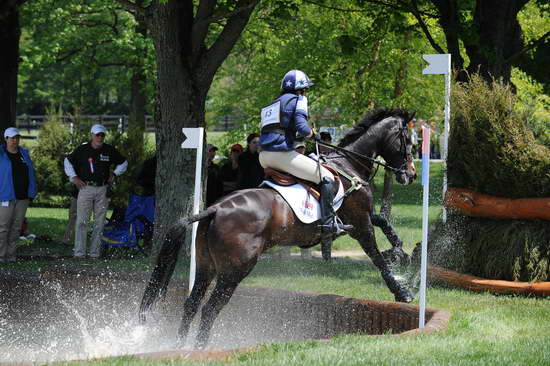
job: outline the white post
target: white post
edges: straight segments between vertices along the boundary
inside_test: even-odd
[[[451,71],[451,54],[430,54],[428,55],[423,55],[423,59],[431,64],[423,70],[423,74],[445,74],[445,96],[444,119],[444,134],[443,145],[441,148],[443,163],[443,185],[442,189],[443,201],[447,190],[447,162],[448,144],[449,132],[450,110]],[[446,222],[447,216],[445,207],[443,205],[442,218],[443,222]]]
[[[443,169],[443,184],[442,191],[443,199],[444,201],[447,190],[447,167],[448,145],[449,134],[450,124],[450,96],[451,84],[450,61],[450,56],[449,54],[448,71],[445,75],[445,98],[444,121],[444,136],[442,149]],[[447,214],[445,206],[443,204],[442,219],[445,224],[447,218]]]
[[[430,157],[430,128],[428,124],[428,127],[422,126],[422,174],[423,196],[422,223],[422,236],[421,259],[421,268],[420,291],[419,303],[420,307],[419,312],[419,328],[425,328],[426,289],[427,275],[427,256],[429,211],[429,179]]]
[[[197,149],[196,158],[195,180],[194,193],[193,215],[199,214],[202,188],[201,180],[202,176],[202,162],[203,148],[204,128],[183,128],[184,140],[181,147],[184,148],[193,148]],[[195,244],[198,222],[194,222],[192,225],[192,233],[190,253],[190,266],[189,285],[188,289],[189,293],[192,291],[195,280],[196,266],[196,255]]]

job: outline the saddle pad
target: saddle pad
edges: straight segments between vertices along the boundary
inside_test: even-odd
[[[300,184],[296,184],[288,186],[281,186],[266,180],[260,184],[260,187],[270,187],[276,190],[284,198],[300,221],[307,224],[312,223],[320,219],[321,217],[320,203]],[[334,199],[333,204],[334,210],[337,211],[340,207],[343,201],[344,195],[344,191],[342,183],[340,182],[338,191]]]

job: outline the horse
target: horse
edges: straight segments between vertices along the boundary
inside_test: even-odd
[[[215,279],[215,285],[210,297],[203,306],[196,342],[197,349],[203,349],[207,344],[212,326],[220,311],[229,301],[238,285],[253,269],[262,253],[275,245],[284,246],[297,245],[302,248],[309,248],[319,243],[321,234],[317,223],[305,224],[300,222],[288,204],[277,191],[267,188],[256,188],[237,191],[220,199],[212,205],[196,215],[179,219],[170,229],[163,242],[154,268],[142,299],[139,316],[141,322],[145,322],[147,313],[157,300],[164,297],[189,225],[194,222],[199,221],[196,238],[196,274],[193,289],[184,304],[184,313],[178,332],[178,340],[183,347],[192,321],[196,314],[211,282]],[[382,155],[386,168],[394,171],[398,184],[410,184],[417,177],[411,153],[412,143],[406,126],[414,115],[402,109],[379,109],[369,113],[346,134],[341,141],[326,158],[327,165],[339,172],[346,194],[338,214],[342,221],[354,227],[348,234],[357,241],[379,270],[388,288],[394,295],[396,301],[409,302],[413,300],[412,292],[397,281],[389,264],[377,247],[371,218],[377,217],[373,212],[373,196],[368,180],[378,162],[375,158]],[[393,248],[397,253],[401,250],[398,246]]]

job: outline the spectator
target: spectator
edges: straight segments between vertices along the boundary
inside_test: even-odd
[[[142,188],[141,194],[145,196],[150,196],[155,195],[155,184],[156,174],[157,160],[156,156],[154,156],[144,161],[141,169],[137,177],[137,185]]]
[[[260,135],[253,133],[247,137],[247,149],[239,157],[238,163],[239,165],[239,177],[237,187],[239,189],[256,188],[264,179],[264,171],[259,161],[259,145]]]
[[[5,145],[0,146],[0,263],[14,263],[16,260],[16,243],[19,237],[23,221],[29,204],[29,200],[36,196],[36,182],[34,168],[28,150],[19,146],[20,140],[20,134],[17,128],[10,127],[5,130],[4,135]]]
[[[206,206],[208,207],[220,198],[223,194],[223,187],[222,182],[220,176],[220,169],[218,165],[214,163],[214,159],[216,155],[217,147],[209,144],[207,146],[207,168],[208,170],[206,194]]]
[[[108,185],[112,184],[115,176],[121,175],[126,171],[128,163],[116,148],[104,142],[106,129],[103,125],[97,124],[92,126],[90,135],[91,141],[76,148],[64,161],[65,173],[78,189],[77,206],[77,214],[75,230],[74,258],[85,258],[87,249],[87,234],[90,217],[93,210],[94,223],[89,252],[89,258],[99,258],[101,254],[100,240],[103,230],[108,203],[107,193]],[[115,165],[115,170],[111,172],[111,165]]]
[[[320,135],[321,141],[325,142],[329,144],[332,144],[332,137],[330,133],[328,132],[321,132]],[[319,144],[319,153],[322,155],[328,155],[332,150],[331,148],[323,145]]]
[[[220,173],[220,178],[222,182],[223,186],[223,193],[224,195],[228,194],[237,189],[239,166],[238,162],[240,154],[244,151],[242,145],[238,144],[235,144],[231,146],[229,158],[227,162],[221,166]]]

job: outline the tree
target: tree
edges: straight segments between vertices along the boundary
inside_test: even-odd
[[[19,60],[19,42],[21,31],[19,21],[19,14],[20,8],[27,0],[5,0],[0,3],[0,43],[2,46],[2,55],[0,58],[0,131],[4,131],[8,127],[13,126],[15,122],[16,112],[17,80]]]
[[[419,111],[421,115],[429,115],[438,105],[432,81],[418,76],[424,64],[421,58],[413,56],[429,49],[421,34],[409,25],[412,17],[376,7],[353,13],[341,12],[305,3],[297,9],[289,8],[286,13],[279,15],[277,7],[265,5],[260,7],[231,55],[218,74],[209,97],[209,112],[219,115],[230,113],[242,116],[241,122],[255,128],[259,109],[270,102],[279,92],[280,80],[288,70],[297,68],[306,72],[315,83],[309,94],[311,119],[318,126],[333,126],[350,125],[374,106],[405,106]]]
[[[259,0],[239,0],[219,1],[215,0],[187,1],[168,0],[163,2],[155,1],[139,6],[136,2],[118,0],[132,12],[143,12],[155,44],[157,69],[157,88],[155,112],[155,118],[157,149],[157,197],[155,239],[161,239],[175,218],[186,213],[193,189],[195,153],[181,151],[182,127],[205,127],[205,107],[206,97],[216,72],[226,58],[241,34]]]
[[[432,0],[419,6],[417,0],[410,0],[410,7],[436,51],[440,53],[450,53],[452,57],[452,64],[455,69],[461,71],[458,75],[459,82],[468,80],[467,74],[478,73],[488,81],[501,78],[506,83],[510,82],[512,66],[519,64],[520,56],[532,49],[544,44],[550,37],[550,31],[528,44],[524,42],[522,30],[518,20],[518,14],[530,0],[509,0],[505,1],[493,0],[459,1],[455,0]],[[422,12],[427,13],[433,11],[433,6],[437,12],[436,16],[446,38],[447,52],[431,38],[429,31],[424,22]],[[463,49],[470,61],[465,67],[465,59],[463,55]],[[460,45],[462,41],[464,48]]]
[[[128,114],[128,105],[133,106],[139,103],[130,103],[133,93],[146,93],[146,84],[142,82],[131,85],[130,80],[137,70],[152,70],[154,63],[152,56],[152,42],[146,38],[146,30],[137,20],[118,4],[108,0],[33,0],[22,8],[23,34],[21,44],[20,94],[18,101],[22,111],[29,113],[42,114],[50,104],[62,105],[64,110],[72,112],[76,109],[85,114]],[[142,109],[147,106],[147,98],[143,96],[137,98]],[[141,91],[136,89],[136,84],[142,87]],[[129,113],[134,117],[137,113]]]

